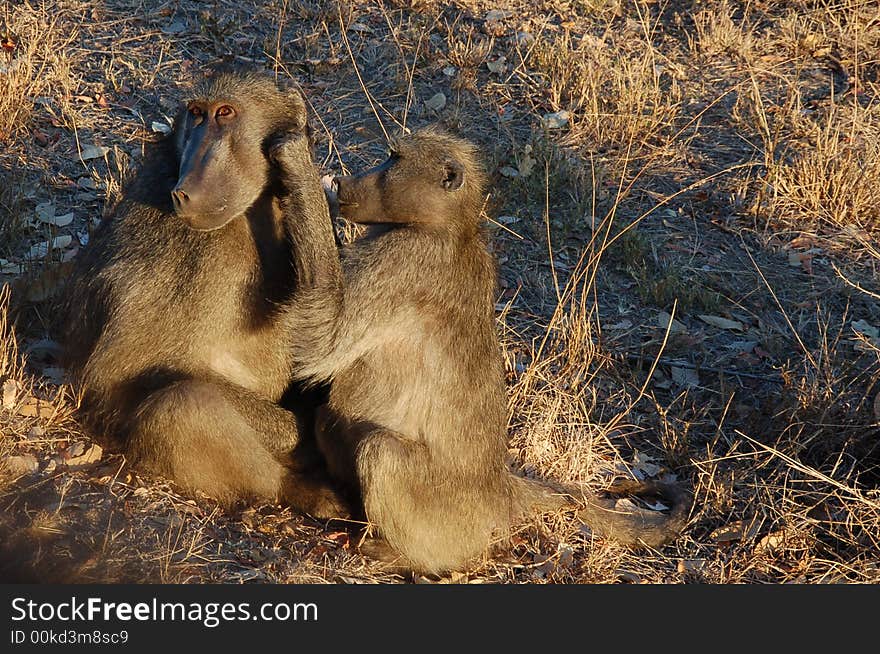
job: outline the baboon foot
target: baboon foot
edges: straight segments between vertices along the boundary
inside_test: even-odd
[[[296,510],[316,518],[325,520],[334,519],[344,520],[353,518],[353,511],[351,505],[343,495],[330,485],[329,481],[313,474],[291,472],[286,475],[282,485],[281,501],[289,505]]]

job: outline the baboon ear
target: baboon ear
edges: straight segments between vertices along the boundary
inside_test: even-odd
[[[444,163],[442,185],[445,190],[450,191],[458,190],[462,186],[464,179],[464,171],[462,165],[458,162],[448,158]]]
[[[295,119],[294,129],[304,132],[308,130],[307,117],[307,109],[303,94],[296,84],[289,82],[286,90],[286,94],[291,111]]]

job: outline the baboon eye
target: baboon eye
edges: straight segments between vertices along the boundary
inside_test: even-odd
[[[215,115],[219,118],[226,118],[230,117],[234,115],[234,110],[231,106],[227,105],[223,105],[218,108]]]
[[[192,117],[196,119],[201,119],[204,115],[202,109],[196,106],[189,107],[189,112]]]

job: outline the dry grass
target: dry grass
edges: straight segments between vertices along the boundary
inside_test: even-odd
[[[876,231],[880,215],[880,141],[878,107],[864,110],[859,107],[835,108],[818,124],[809,124],[804,146],[789,154],[771,168],[767,179],[772,189],[766,211],[775,215],[774,221],[789,223],[805,231],[850,235]]]
[[[91,441],[69,417],[75,403],[53,369],[50,304],[35,301],[55,290],[51,264],[26,257],[33,243],[63,234],[75,240],[53,260],[75,256],[76,242],[115,194],[129,158],[136,161],[155,121],[167,121],[181,78],[226,55],[298,78],[314,108],[322,165],[329,170],[358,168],[381,157],[387,131],[439,121],[482,144],[493,183],[487,210],[494,251],[500,263],[499,319],[509,384],[511,464],[524,472],[600,489],[618,476],[667,477],[694,488],[695,500],[689,527],[678,541],[660,551],[631,552],[599,539],[566,514],[538,517],[518,529],[509,548],[444,581],[641,583],[877,583],[880,524],[880,322],[877,303],[880,97],[880,15],[875,2],[584,1],[551,3],[412,2],[266,3],[256,7],[229,0],[206,6],[185,0],[156,10],[128,2],[4,3],[2,36],[14,35],[15,49],[1,55],[0,151],[0,256],[9,260],[0,280],[14,284],[15,339],[4,301],[0,302],[0,383],[15,382],[16,404],[0,408],[0,457],[6,464],[0,498],[5,561],[35,578],[188,582],[384,582],[401,580],[353,553],[348,532],[268,505],[223,513],[207,498],[182,498],[166,481],[138,476],[116,453],[79,465]],[[70,227],[48,229],[31,221],[36,204],[49,201],[76,216]],[[83,143],[112,147],[104,159],[79,160]],[[27,415],[32,398],[49,406],[47,414]],[[425,103],[440,91],[447,102],[440,110]],[[569,121],[551,126],[545,117],[565,111]],[[496,21],[483,20],[491,8],[510,12]],[[8,272],[25,263],[30,275]]]

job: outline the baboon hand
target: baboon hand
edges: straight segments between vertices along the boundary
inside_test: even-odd
[[[325,175],[321,177],[321,182],[329,207],[330,215],[337,218],[340,214],[338,196],[338,184],[334,176],[330,175]]]
[[[305,132],[295,132],[291,131],[278,136],[269,147],[269,158],[272,163],[277,166],[284,177],[298,177],[304,171],[313,169],[312,157],[310,140]]]

